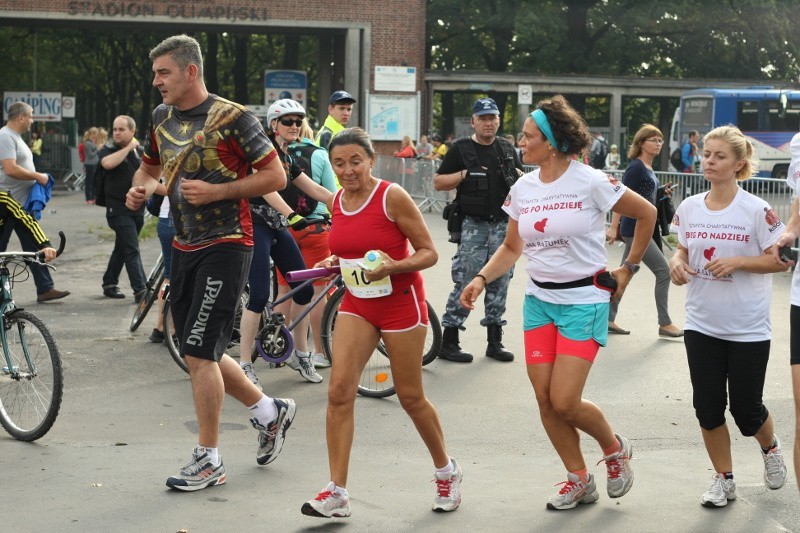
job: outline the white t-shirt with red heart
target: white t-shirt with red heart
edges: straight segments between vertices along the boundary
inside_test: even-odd
[[[720,258],[761,255],[775,243],[784,231],[784,224],[766,201],[739,188],[735,199],[724,210],[714,211],[707,208],[704,200],[707,193],[696,194],[680,203],[672,222],[672,231],[677,232],[680,244],[688,249],[689,267],[698,274],[691,277],[687,287],[685,329],[696,331],[719,339],[744,342],[768,341],[771,336],[770,307],[772,288],[772,275],[754,273],[738,270],[727,276],[715,277],[704,267],[713,259]]]
[[[529,277],[541,282],[566,283],[591,276],[607,267],[607,255],[605,247],[605,229],[606,213],[612,208],[627,189],[622,183],[601,171],[572,160],[565,173],[552,183],[541,183],[538,169],[522,176],[511,189],[503,207],[510,217],[518,222],[519,233],[524,242],[523,254],[529,259],[525,270]],[[529,278],[525,293],[547,302],[562,304],[588,304],[609,302],[610,292],[591,286],[564,289],[544,289],[537,286]]]

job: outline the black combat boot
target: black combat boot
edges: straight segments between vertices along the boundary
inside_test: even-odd
[[[472,362],[473,358],[473,355],[462,350],[459,343],[459,328],[455,327],[445,327],[443,331],[443,339],[441,348],[438,357],[454,362],[467,363]]]
[[[487,338],[488,344],[486,352],[486,356],[504,362],[510,362],[514,360],[514,354],[505,349],[501,341],[502,335],[502,328],[498,325],[489,325],[487,328]]]

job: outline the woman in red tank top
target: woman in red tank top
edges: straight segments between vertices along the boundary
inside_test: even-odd
[[[432,239],[420,212],[411,198],[402,188],[373,177],[370,172],[375,162],[375,153],[367,134],[361,128],[351,128],[336,134],[329,147],[331,162],[342,188],[328,207],[332,215],[332,228],[329,240],[332,256],[323,262],[323,266],[340,265],[347,289],[336,320],[336,332],[333,339],[333,363],[330,377],[326,432],[331,475],[329,483],[316,497],[302,505],[303,514],[322,517],[343,517],[351,515],[346,487],[350,455],[354,434],[354,404],[361,372],[380,339],[389,351],[394,384],[402,406],[412,419],[433,460],[435,468],[436,495],[433,507],[434,511],[453,511],[460,505],[461,468],[447,453],[443,433],[436,410],[426,397],[422,385],[422,355],[427,323],[427,310],[420,271],[435,264],[438,258]],[[362,270],[357,264],[368,250],[379,250],[384,259],[374,270]],[[415,252],[409,253],[409,243]]]

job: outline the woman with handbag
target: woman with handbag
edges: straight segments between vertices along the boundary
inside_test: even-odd
[[[646,199],[656,207],[658,199],[664,196],[671,196],[671,184],[660,187],[652,166],[654,160],[660,153],[664,143],[663,136],[660,130],[651,124],[644,124],[636,133],[628,153],[630,162],[622,178],[623,184]],[[641,261],[656,275],[655,296],[659,326],[658,333],[660,337],[674,338],[683,337],[683,331],[672,323],[668,310],[668,294],[670,282],[669,267],[660,246],[660,236],[657,230]],[[626,244],[622,257],[622,264],[626,261],[631,249],[636,220],[614,213],[606,235],[609,245],[620,239]],[[619,305],[619,300],[612,300],[609,313],[608,328],[609,333],[625,335],[631,333],[614,323]]]

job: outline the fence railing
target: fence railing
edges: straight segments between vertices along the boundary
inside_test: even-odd
[[[437,161],[398,158],[389,156],[377,156],[375,171],[376,177],[397,183],[409,193],[422,211],[441,211],[451,197],[451,193],[435,191],[433,187],[433,176],[441,162]],[[740,183],[744,189],[766,200],[784,223],[790,218],[793,193],[786,185],[785,180],[770,178],[751,178]],[[687,197],[709,190],[710,186],[702,174],[689,174],[674,172],[654,172],[661,184],[672,183],[673,203],[676,207]],[[620,180],[625,170],[606,171]],[[531,171],[537,167],[525,165],[524,172]]]

